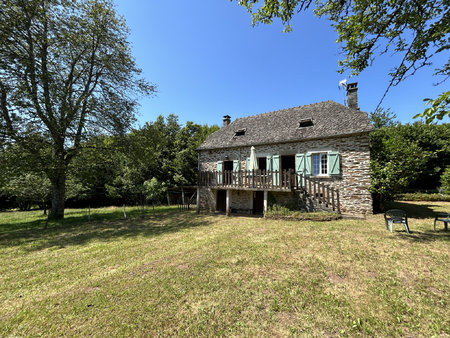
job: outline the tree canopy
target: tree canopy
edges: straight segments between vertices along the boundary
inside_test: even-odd
[[[236,0],[239,4],[245,7],[252,14],[253,24],[262,23],[266,24],[272,23],[274,19],[280,19],[285,26],[285,31],[292,30],[291,21],[294,15],[315,6],[314,12],[317,16],[329,18],[338,35],[337,41],[341,46],[343,57],[339,62],[340,72],[350,70],[352,75],[357,75],[371,65],[376,57],[385,54],[399,54],[401,61],[389,72],[390,79],[385,92],[379,103],[378,108],[391,87],[397,85],[405,79],[413,75],[421,68],[431,66],[436,60],[435,56],[439,54],[447,55],[450,48],[450,2],[446,0],[400,0],[396,1],[388,0],[330,0],[321,2],[310,0]],[[448,91],[444,91],[437,99],[425,99],[432,104],[421,116],[426,118],[429,122],[449,115],[450,100]],[[448,57],[443,64],[434,64],[437,84],[443,82],[450,76],[450,62]]]
[[[139,94],[151,94],[156,88],[140,77],[140,72],[131,53],[128,41],[128,30],[124,20],[115,13],[113,3],[109,0],[81,0],[73,1],[59,0],[25,1],[5,0],[0,3],[0,98],[0,139],[4,142],[17,144],[35,159],[50,180],[53,192],[51,218],[62,218],[64,213],[65,184],[68,166],[79,151],[83,141],[95,135],[125,132],[134,121],[134,114]]]
[[[197,148],[209,134],[220,128],[216,126],[199,125],[189,121],[182,126],[174,114],[167,117],[160,116],[153,122],[148,122],[142,127],[133,129],[124,135],[96,136],[82,142],[79,151],[67,168],[66,200],[68,206],[102,206],[114,204],[158,203],[165,199],[168,188],[186,185],[197,185]],[[51,188],[49,180],[31,156],[15,144],[0,150],[0,196],[8,205],[26,209],[34,205],[43,206],[47,205]]]

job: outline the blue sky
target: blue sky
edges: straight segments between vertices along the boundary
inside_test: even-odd
[[[229,114],[232,119],[326,100],[343,103],[344,93],[338,89],[338,82],[350,74],[338,74],[339,47],[335,42],[337,35],[326,19],[318,19],[310,12],[297,15],[292,22],[294,31],[290,33],[283,33],[280,21],[270,25],[251,26],[251,18],[244,8],[226,0],[198,0],[194,1],[176,0],[155,1],[133,0],[116,0],[117,12],[125,18],[129,28],[133,54],[146,79],[159,87],[156,97],[142,99],[138,117],[139,126],[161,115],[177,114],[182,124],[189,120],[201,124],[222,124],[222,115]],[[431,76],[435,68],[431,67],[426,70],[422,69],[416,75],[390,90],[382,105],[396,113],[401,122],[411,122],[414,115],[424,110],[423,98],[436,96],[449,86],[447,82],[437,87],[432,84],[438,81]],[[388,73],[399,56],[388,55],[377,59],[374,65],[349,81],[358,81],[359,107],[368,113],[375,109],[388,84]],[[444,55],[435,60],[442,63]]]

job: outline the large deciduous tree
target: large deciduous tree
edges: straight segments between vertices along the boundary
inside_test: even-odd
[[[252,15],[253,23],[271,23],[275,19],[280,19],[285,26],[285,31],[291,30],[290,21],[295,14],[315,6],[314,13],[320,17],[324,16],[330,19],[339,36],[337,42],[341,44],[343,59],[339,61],[340,71],[351,70],[352,75],[356,75],[371,65],[377,55],[394,53],[400,55],[400,62],[395,65],[390,73],[390,79],[386,89],[385,96],[391,87],[395,86],[408,77],[413,75],[421,68],[432,65],[433,60],[436,68],[437,83],[442,83],[450,76],[450,63],[447,52],[450,48],[450,2],[446,0],[331,0],[324,1],[304,0],[236,0],[240,5],[245,6]],[[450,97],[450,91],[444,91],[437,99],[425,99],[431,106],[418,116],[425,117],[429,122],[449,115]],[[443,63],[436,64],[438,54],[447,55]]]
[[[52,201],[51,218],[62,218],[64,214],[64,204],[67,169],[71,161],[78,152],[83,141],[90,136],[117,132],[122,133],[133,123],[136,100],[139,94],[151,94],[156,89],[140,77],[140,72],[130,51],[127,26],[122,18],[117,15],[110,0],[39,0],[35,1],[17,0],[5,0],[0,3],[0,138],[19,145],[35,158],[50,180],[52,188]]]

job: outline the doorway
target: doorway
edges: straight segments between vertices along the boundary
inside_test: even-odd
[[[256,191],[254,192],[253,193],[253,214],[262,214],[264,210],[264,192],[262,191]]]
[[[217,193],[216,210],[222,212],[226,212],[226,190],[218,190]]]
[[[223,164],[223,181],[225,185],[229,185],[233,182],[231,182],[232,178],[230,174],[228,173],[233,171],[233,161],[224,161]]]
[[[259,157],[258,159],[257,157],[258,165],[258,169],[262,171],[266,171],[267,169],[267,158],[265,157]]]
[[[281,169],[282,171],[287,170],[285,171],[291,170],[289,169],[295,170],[295,155],[282,155],[281,158]]]

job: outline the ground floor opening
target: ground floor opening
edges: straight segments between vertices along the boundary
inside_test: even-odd
[[[256,191],[254,192],[253,193],[253,214],[263,214],[264,208],[264,192],[262,191]]]
[[[217,193],[216,206],[216,210],[222,212],[226,212],[226,190],[218,190]]]

